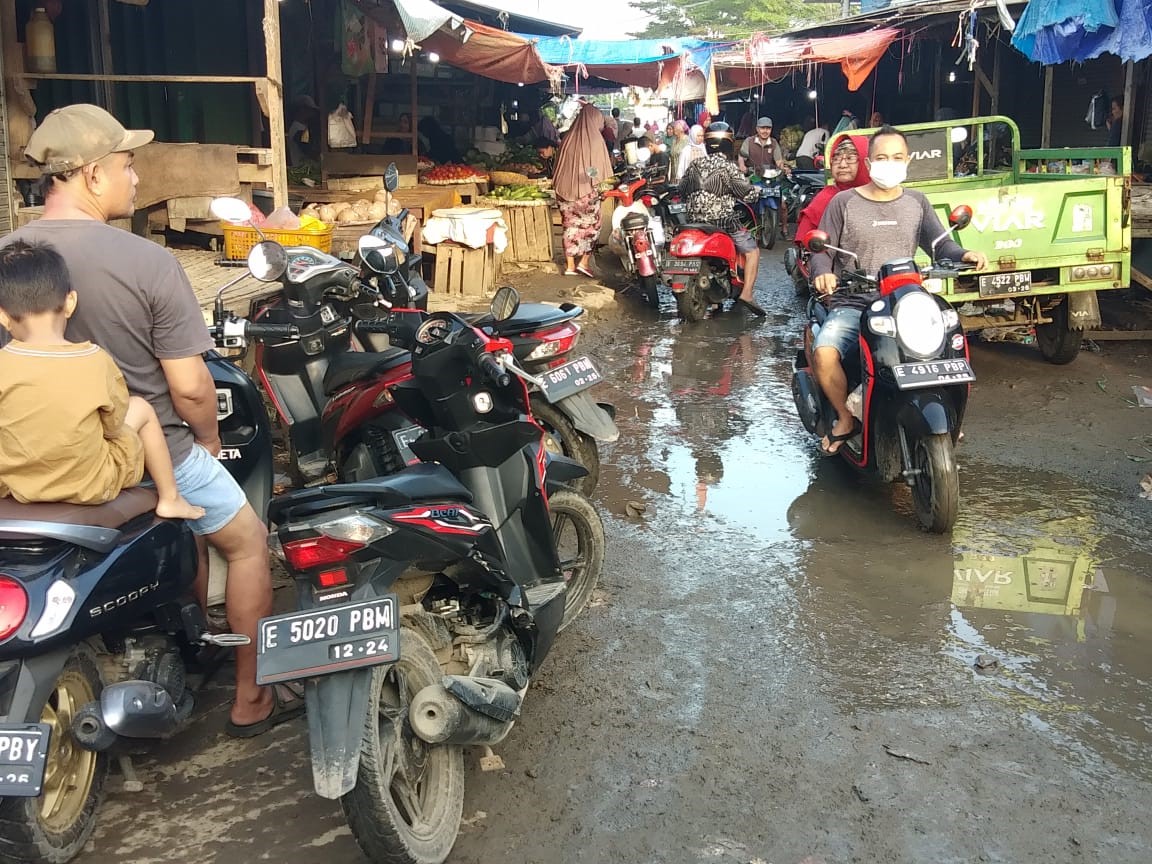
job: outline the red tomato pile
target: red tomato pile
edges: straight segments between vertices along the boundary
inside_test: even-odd
[[[432,168],[423,174],[425,182],[438,183],[472,182],[486,180],[486,175],[469,166],[453,164],[447,164]]]

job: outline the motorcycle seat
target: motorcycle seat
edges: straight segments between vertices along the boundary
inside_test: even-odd
[[[708,223],[686,223],[676,227],[677,232],[690,229],[699,231],[703,233],[712,234],[723,234],[728,232],[725,229]]]
[[[575,304],[565,303],[558,305],[543,303],[523,303],[511,318],[498,322],[494,322],[489,325],[494,333],[501,336],[510,336],[519,335],[534,330],[540,330],[559,325],[583,314],[583,309]]]
[[[157,494],[153,488],[140,486],[124,490],[114,500],[98,505],[81,505],[65,503],[21,503],[12,498],[0,498],[0,521],[14,521],[37,522],[96,527],[115,530],[138,517],[154,511],[157,503]],[[0,531],[0,540],[13,539],[17,535],[7,535]]]
[[[345,352],[334,356],[324,376],[323,386],[325,395],[330,396],[346,386],[355,382],[375,377],[404,364],[410,361],[412,355],[406,350],[395,347],[379,352]]]
[[[271,522],[280,523],[289,511],[300,510],[297,515],[331,508],[334,503],[349,503],[371,501],[382,507],[398,507],[423,501],[441,501],[472,502],[472,495],[447,468],[437,463],[422,463],[404,469],[394,474],[359,482],[312,487],[294,491],[275,498],[269,505],[268,514]]]

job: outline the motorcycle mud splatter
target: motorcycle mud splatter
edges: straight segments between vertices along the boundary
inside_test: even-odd
[[[1071,367],[1047,367],[1037,354],[1004,346],[974,346],[975,388],[960,450],[962,514],[950,538],[918,532],[906,488],[861,478],[819,453],[793,413],[790,390],[791,359],[803,314],[776,251],[763,257],[758,299],[775,314],[761,324],[736,311],[688,328],[626,296],[585,335],[611,380],[600,396],[615,403],[621,440],[606,450],[598,499],[607,514],[608,560],[599,597],[554,649],[513,733],[497,749],[508,768],[485,775],[471,756],[463,827],[452,862],[738,862],[961,861],[1146,862],[1152,855],[1144,803],[1152,798],[1152,722],[1147,695],[1152,674],[1152,558],[1147,503],[1135,498],[1133,442],[1144,422],[1096,381],[1147,383],[1147,359],[1131,348],[1084,355]],[[193,732],[154,749],[139,764],[146,791],[112,794],[85,862],[363,861],[335,804],[312,795],[304,724],[294,723],[251,742],[233,742],[222,735],[229,686],[224,672],[203,693]]]

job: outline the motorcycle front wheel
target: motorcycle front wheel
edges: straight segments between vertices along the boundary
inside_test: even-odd
[[[762,215],[762,220],[758,237],[758,241],[761,248],[766,249],[770,249],[774,248],[779,230],[778,211],[766,207]]]
[[[99,699],[102,683],[94,653],[84,644],[73,650],[41,712],[40,721],[52,727],[42,794],[37,798],[13,797],[0,800],[0,861],[4,864],[63,864],[78,855],[87,843],[94,829],[108,771],[108,755],[82,749],[71,733],[73,719],[80,708]]]
[[[589,604],[602,572],[606,546],[602,520],[594,505],[584,496],[572,490],[564,489],[549,496],[548,505],[552,520],[553,535],[562,571],[568,588],[560,631],[565,630]]]
[[[932,533],[945,533],[952,528],[957,518],[959,506],[959,480],[952,439],[948,433],[915,437],[911,442],[913,468],[916,472],[911,492],[916,515],[923,529]]]
[[[440,864],[448,858],[458,834],[461,820],[465,782],[462,746],[429,744],[416,737],[408,720],[409,705],[417,693],[426,686],[440,682],[443,673],[433,651],[416,629],[401,627],[399,660],[393,665],[374,667],[356,786],[341,798],[342,809],[356,842],[369,860],[408,864]]]

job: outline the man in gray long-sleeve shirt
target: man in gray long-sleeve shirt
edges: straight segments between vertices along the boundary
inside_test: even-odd
[[[871,299],[869,295],[834,295],[840,273],[848,266],[874,277],[882,265],[893,259],[911,257],[918,247],[932,254],[931,244],[945,231],[926,197],[918,191],[901,188],[907,173],[909,153],[906,137],[894,127],[882,127],[870,140],[868,162],[871,181],[862,187],[841,192],[829,203],[818,227],[829,235],[829,245],[854,252],[860,259],[856,266],[849,255],[827,252],[812,256],[813,288],[825,296],[830,312],[814,343],[814,368],[821,390],[837,412],[838,419],[820,447],[830,455],[855,434],[855,422],[847,407],[847,379],[842,362],[854,355],[858,348],[861,313]],[[983,253],[966,251],[949,238],[938,245],[936,256],[973,263],[981,270],[988,265]]]

